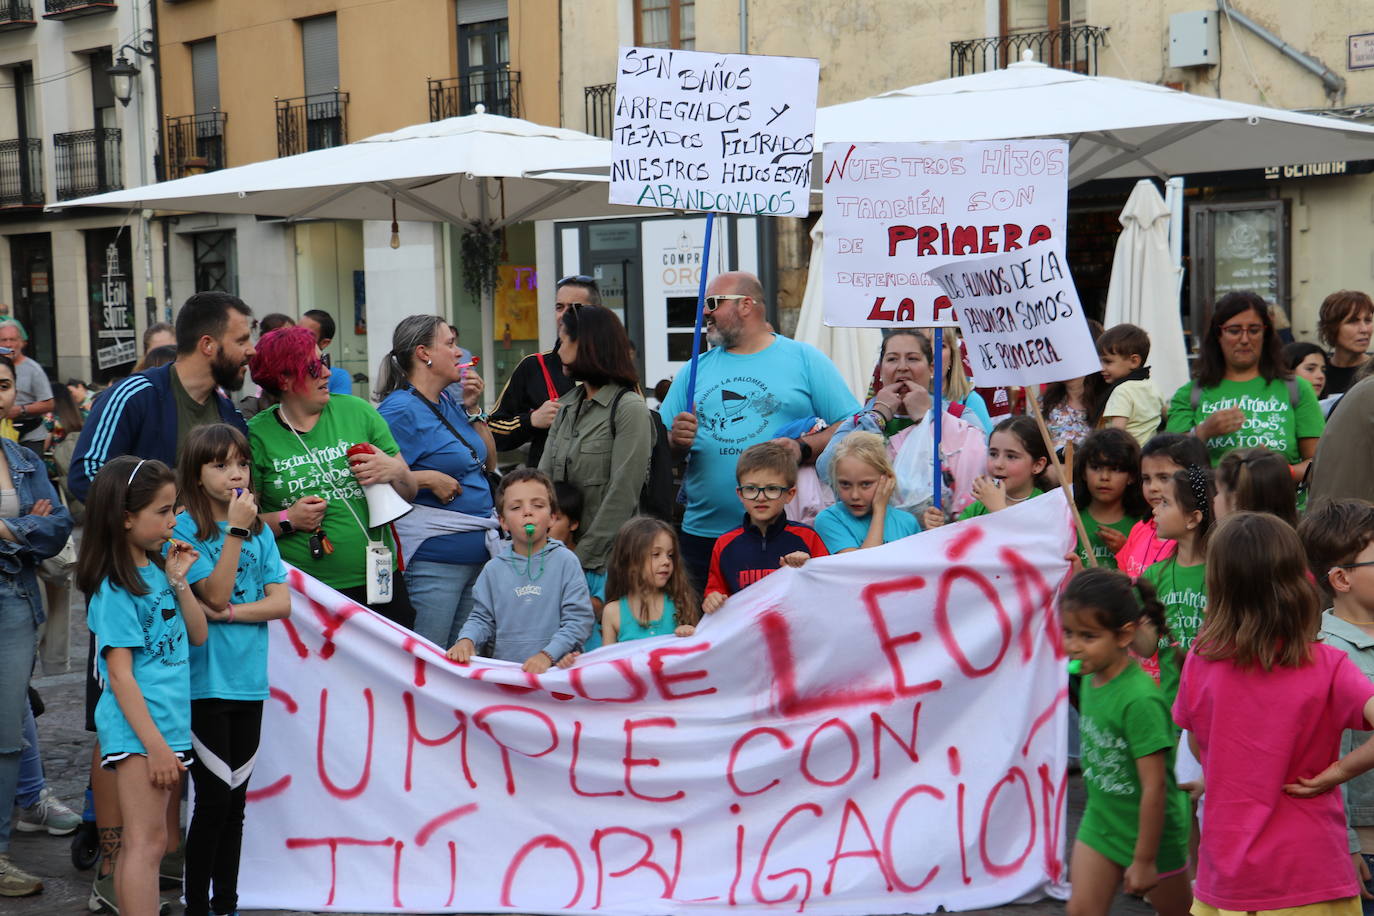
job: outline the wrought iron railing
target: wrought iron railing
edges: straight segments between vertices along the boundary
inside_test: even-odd
[[[43,205],[44,199],[41,139],[27,138],[0,141],[0,206],[6,207]]]
[[[521,117],[520,88],[520,71],[502,70],[444,79],[428,79],[430,121],[474,113],[476,104],[484,104],[486,113],[512,117]]]
[[[113,11],[116,7],[116,3],[111,0],[45,0],[45,18],[69,18],[82,15]]]
[[[198,173],[223,169],[226,165],[225,142],[226,112],[212,111],[166,119],[166,138],[168,177],[174,179]]]
[[[0,0],[0,29],[6,29],[31,26],[35,25],[32,3],[22,0]]]
[[[56,177],[56,195],[59,200],[68,200],[122,188],[122,168],[121,129],[100,127],[90,130],[57,134],[53,136]]]
[[[597,85],[586,86],[584,92],[585,132],[610,140],[614,118],[615,82]]]
[[[1097,75],[1099,50],[1106,43],[1108,28],[1088,25],[1079,25],[1041,31],[1009,33],[1005,35],[951,42],[950,73],[952,77],[984,72],[1005,67],[1020,60],[1024,50],[1032,50],[1036,60],[1054,67],[1091,75]]]
[[[289,156],[308,151],[347,144],[347,130],[346,113],[349,93],[336,91],[297,98],[276,100],[276,117],[278,148],[278,156]]]

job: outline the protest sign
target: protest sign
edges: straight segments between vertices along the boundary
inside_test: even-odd
[[[1004,511],[874,548],[780,570],[733,597],[690,637],[641,640],[595,650],[569,669],[527,676],[514,664],[481,661],[457,667],[439,649],[291,569],[293,618],[271,624],[270,699],[248,802],[240,892],[241,909],[645,914],[755,912],[886,914],[989,908],[1064,879],[1067,701],[1065,664],[1053,602],[1070,544],[1066,499],[1057,491]]]
[[[1066,262],[1058,245],[1039,244],[1015,251],[978,259],[960,259],[932,269],[931,275],[954,306],[975,376],[982,385],[1030,386],[1081,377],[1101,371],[1101,365]]]
[[[612,133],[611,202],[645,207],[780,216],[804,216],[808,213],[820,62],[812,59],[631,47],[620,50]]]
[[[927,274],[932,266],[956,258],[1019,250],[1031,244],[1048,241],[1063,255],[1066,220],[1068,156],[1067,143],[1057,140],[1010,140],[994,142],[938,143],[828,143],[824,144],[825,292],[824,322],[832,327],[953,326],[956,320],[938,285]],[[979,386],[996,385],[978,374]]]

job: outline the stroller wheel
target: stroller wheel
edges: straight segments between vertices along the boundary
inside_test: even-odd
[[[92,821],[84,821],[72,837],[70,850],[72,863],[79,870],[87,870],[95,865],[99,857],[99,836],[96,824]]]

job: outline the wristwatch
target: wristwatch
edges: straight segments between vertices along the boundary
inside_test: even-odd
[[[251,535],[251,531],[247,528],[231,525],[227,527],[226,535],[240,538],[247,540]]]
[[[288,510],[284,509],[279,512],[278,523],[282,535],[287,535],[293,533],[294,528],[289,519]]]
[[[793,440],[798,444],[800,451],[800,464],[805,464],[812,459],[814,453],[812,448],[802,437],[798,437]]]

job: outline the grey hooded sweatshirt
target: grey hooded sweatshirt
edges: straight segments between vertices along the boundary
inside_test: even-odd
[[[582,646],[591,632],[594,620],[588,587],[577,555],[556,539],[550,539],[545,547],[531,558],[516,554],[511,543],[506,543],[500,555],[486,563],[473,586],[473,608],[458,637],[472,640],[479,652],[493,658],[521,663],[542,650],[556,660]]]

